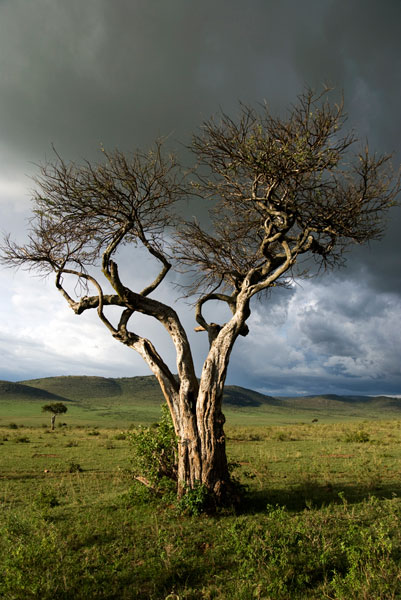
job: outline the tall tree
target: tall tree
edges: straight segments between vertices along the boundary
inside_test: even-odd
[[[230,355],[237,337],[247,335],[252,298],[277,285],[287,285],[292,279],[342,264],[344,250],[351,244],[363,244],[382,235],[383,217],[400,192],[400,181],[391,171],[389,156],[370,155],[367,147],[351,158],[351,146],[357,141],[352,134],[341,134],[345,119],[342,105],[330,103],[328,89],[321,94],[306,90],[284,118],[273,116],[265,105],[259,112],[242,104],[237,121],[223,114],[204,123],[200,132],[193,137],[192,148],[198,160],[197,176],[189,183],[173,156],[164,156],[160,142],[147,154],[139,152],[129,157],[118,151],[106,153],[102,164],[68,164],[59,158],[41,168],[28,244],[20,246],[7,239],[2,249],[2,263],[55,273],[55,285],[76,315],[93,309],[115,339],[140,353],[156,377],[169,407],[178,439],[178,495],[200,483],[205,485],[218,504],[230,501],[234,493],[227,466],[222,399]],[[198,381],[188,338],[175,309],[153,298],[173,264],[194,272],[188,295],[195,294],[197,330],[207,332],[210,346]],[[122,245],[143,246],[160,265],[159,275],[142,290],[131,290],[118,267],[117,254]],[[132,317],[138,312],[154,318],[165,327],[175,346],[177,375],[173,375],[152,341],[132,330]],[[211,225],[204,229],[197,221],[182,221],[173,212],[174,204],[190,192],[210,204]],[[206,321],[204,306],[212,300],[227,305],[232,314],[225,324]],[[119,318],[113,318],[107,311],[110,306],[120,308]],[[101,276],[112,286],[112,293],[105,293]],[[66,286],[70,278],[76,278],[82,288]]]

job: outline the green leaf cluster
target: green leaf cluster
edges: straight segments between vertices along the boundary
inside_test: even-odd
[[[163,496],[166,489],[175,488],[177,480],[178,444],[177,438],[169,411],[167,405],[162,405],[162,415],[159,422],[149,427],[145,427],[141,426],[137,429],[128,433],[127,437],[130,442],[133,452],[131,461],[134,477],[143,478],[159,493]]]

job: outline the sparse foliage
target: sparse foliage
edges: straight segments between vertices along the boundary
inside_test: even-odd
[[[330,89],[318,94],[306,89],[285,118],[272,116],[266,105],[259,112],[242,104],[237,121],[224,114],[208,121],[193,139],[192,149],[200,164],[193,181],[188,181],[174,157],[163,155],[161,141],[147,154],[138,152],[128,158],[120,152],[104,153],[104,161],[98,165],[67,164],[60,158],[42,167],[34,197],[34,214],[27,244],[21,246],[6,238],[2,251],[2,264],[35,269],[44,274],[54,272],[56,287],[77,315],[94,308],[114,338],[140,353],[159,382],[171,414],[178,443],[178,496],[197,486],[204,485],[217,502],[229,502],[235,495],[226,459],[222,397],[231,351],[239,335],[247,335],[251,298],[276,286],[286,286],[295,277],[313,274],[318,270],[343,264],[346,247],[379,238],[383,231],[383,217],[400,192],[400,179],[391,172],[390,157],[370,154],[367,147],[351,154],[357,140],[352,134],[342,134],[345,118],[343,106],[329,102]],[[162,284],[173,265],[194,272],[188,294],[195,294],[197,331],[207,331],[210,349],[198,381],[186,332],[174,308],[150,297]],[[159,275],[142,290],[134,291],[127,284],[117,265],[117,254],[122,245],[143,246],[160,265]],[[172,373],[151,340],[136,333],[131,320],[139,312],[155,319],[165,327],[175,346],[177,376]],[[204,228],[196,221],[177,220],[173,205],[191,192],[210,206],[211,228]],[[204,305],[211,300],[226,304],[233,315],[224,323],[208,322],[204,314]],[[106,311],[111,306],[121,311],[116,319]],[[102,277],[113,291],[106,294]]]
[[[68,472],[71,473],[78,473],[83,471],[82,467],[81,466],[78,462],[74,461],[70,461],[70,462],[68,465]]]

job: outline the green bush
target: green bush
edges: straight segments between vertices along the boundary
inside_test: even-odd
[[[146,480],[158,495],[162,495],[169,494],[176,489],[177,479],[177,453],[178,445],[172,421],[167,405],[162,405],[162,416],[160,422],[150,427],[139,427],[137,430],[127,433],[127,437],[133,449],[132,464],[133,473],[135,477]]]
[[[197,483],[192,489],[188,488],[182,498],[177,502],[177,507],[180,512],[196,516],[207,510],[210,504],[210,499],[207,487],[203,484]]]
[[[75,462],[76,461],[71,461],[68,466],[68,470],[71,474],[72,473],[82,472],[83,470],[79,463]]]
[[[50,489],[42,489],[37,495],[35,499],[35,505],[39,508],[54,508],[60,504],[57,495],[54,490]]]
[[[367,432],[362,430],[357,430],[359,431],[355,431],[348,433],[345,437],[345,441],[351,443],[366,443],[370,441],[370,436]]]

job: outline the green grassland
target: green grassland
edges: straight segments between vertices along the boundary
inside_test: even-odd
[[[7,600],[100,599],[185,600],[321,599],[380,599],[401,598],[401,401],[389,398],[341,397],[328,395],[300,398],[274,398],[234,386],[226,388],[224,407],[226,418],[227,450],[235,477],[246,491],[241,508],[212,515],[192,516],[178,509],[173,498],[162,501],[134,480],[131,470],[132,449],[128,433],[134,428],[155,422],[160,416],[161,393],[153,377],[111,379],[96,377],[57,377],[14,383],[0,381],[0,597]],[[56,418],[56,430],[51,432],[49,415],[41,413],[41,407],[50,402],[64,402],[69,412]]]
[[[99,377],[66,376],[31,380],[18,383],[0,381],[0,424],[6,424],[11,420],[18,424],[33,425],[42,425],[46,417],[41,414],[41,406],[50,402],[64,402],[69,410],[61,419],[71,425],[88,425],[126,427],[130,424],[148,424],[158,419],[162,397],[159,387],[154,377],[148,376],[116,379]],[[401,399],[381,397],[374,398],[353,396],[345,397],[330,395],[296,398],[275,398],[236,386],[226,386],[224,398],[224,412],[228,423],[234,425],[261,426],[276,424],[281,425],[303,422],[309,423],[316,417],[320,423],[328,423],[355,420],[391,418],[401,416]]]
[[[380,599],[401,598],[401,415],[385,420],[345,422],[343,418],[319,419],[318,423],[261,425],[227,423],[227,451],[237,479],[248,489],[239,511],[228,510],[212,516],[193,516],[178,511],[172,499],[166,505],[134,481],[130,469],[132,451],[126,429],[107,426],[103,415],[103,426],[85,425],[84,409],[74,417],[72,403],[63,419],[70,422],[52,432],[46,424],[33,426],[4,423],[0,426],[0,597],[6,600],[102,599],[185,600],[308,599]]]

